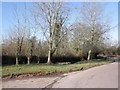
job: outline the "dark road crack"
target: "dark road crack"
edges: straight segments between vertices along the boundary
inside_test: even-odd
[[[41,89],[52,88],[53,85],[59,80],[65,77],[66,76],[68,75],[63,75],[61,76],[56,79],[51,83],[43,88]]]

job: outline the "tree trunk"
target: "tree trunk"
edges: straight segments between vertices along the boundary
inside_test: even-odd
[[[47,63],[48,64],[52,63],[51,62],[51,56],[52,58],[51,50],[49,50]]]
[[[16,65],[18,65],[19,64],[18,59],[18,55],[16,58]]]
[[[89,50],[87,60],[90,61],[91,55],[91,50]]]
[[[27,63],[29,66],[30,62],[30,57],[27,57],[27,61],[28,59]]]
[[[38,56],[38,58],[37,63],[38,65],[40,60]]]
[[[50,33],[49,44],[49,48],[48,57],[47,64],[50,64],[51,63],[52,51],[52,43],[53,39],[52,41],[52,35],[51,37],[52,33]]]
[[[57,57],[58,55],[58,49],[56,49],[55,54]]]

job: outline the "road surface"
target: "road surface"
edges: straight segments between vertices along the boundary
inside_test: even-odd
[[[52,77],[48,77],[34,78],[22,79],[8,80],[2,81],[2,88],[117,88],[118,86],[118,63],[116,62],[114,63],[109,64],[96,67],[83,71],[79,71],[66,74],[60,76]]]
[[[55,80],[59,77],[45,77],[37,78],[39,77],[34,77],[34,78],[20,79],[10,80],[6,80],[2,81],[2,88],[44,88],[50,84],[54,82],[54,80]]]
[[[109,64],[96,67],[83,71],[80,71],[71,73],[67,76],[56,82],[52,87],[53,88],[118,88],[118,63],[117,62]]]

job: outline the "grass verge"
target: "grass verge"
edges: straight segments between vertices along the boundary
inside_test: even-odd
[[[93,60],[89,63],[88,63],[85,61],[78,62],[73,64],[66,63],[50,64],[51,65],[43,64],[38,64],[22,65],[16,65],[18,66],[14,65],[8,66],[3,66],[2,69],[2,77],[10,76],[12,74],[16,75],[21,74],[21,75],[23,74],[30,73],[28,74],[37,73],[41,73],[41,75],[49,75],[47,74],[62,72],[62,73],[65,72],[77,71],[90,68],[92,67],[106,64],[111,63],[114,61],[112,60],[106,60],[97,59]]]

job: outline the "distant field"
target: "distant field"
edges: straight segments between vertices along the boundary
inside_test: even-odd
[[[113,60],[107,60],[95,59],[97,60],[93,60],[89,63],[88,63],[85,61],[78,62],[73,64],[65,63],[51,64],[52,65],[42,64],[36,64],[24,65],[20,65],[16,66],[16,65],[7,66],[3,66],[2,69],[2,76],[7,76],[12,74],[16,75],[15,74],[32,73],[39,73],[39,72],[43,74],[44,75],[51,74],[49,73],[65,72],[78,71],[82,69],[86,69],[92,67],[101,65],[113,62]]]

